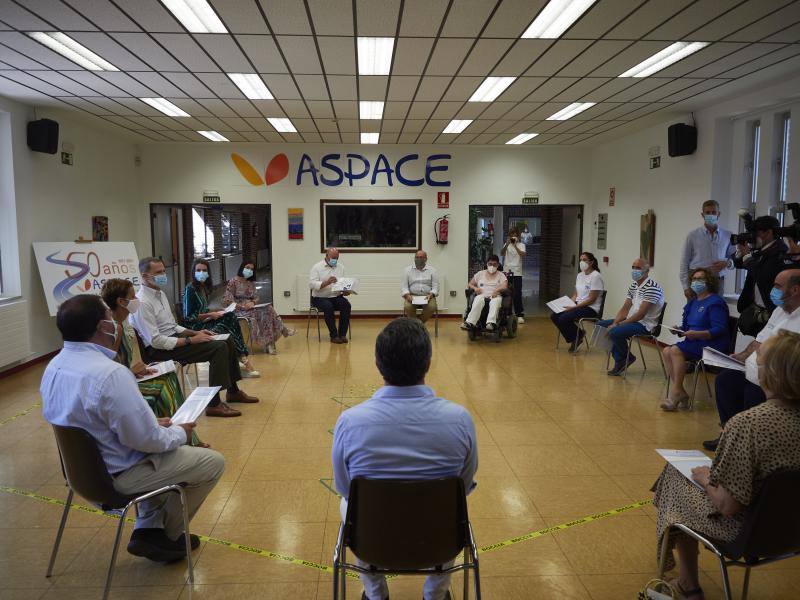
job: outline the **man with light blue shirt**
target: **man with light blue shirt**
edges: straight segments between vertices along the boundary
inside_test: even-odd
[[[64,347],[46,368],[40,387],[43,404],[43,416],[50,424],[82,428],[94,438],[116,489],[120,494],[132,496],[177,483],[184,484],[189,516],[193,516],[221,477],[225,464],[222,455],[213,450],[188,446],[195,424],[173,425],[168,418],[158,420],[139,391],[134,375],[128,368],[114,361],[118,329],[108,308],[98,295],[78,295],[64,302],[58,309],[57,324],[64,340]],[[127,551],[157,562],[170,562],[184,558],[186,554],[183,533],[182,507],[177,496],[170,493],[139,504],[135,527]],[[191,535],[191,548],[199,547],[199,537]]]
[[[357,478],[425,480],[456,476],[461,477],[468,494],[475,487],[474,476],[477,470],[478,458],[475,428],[470,414],[464,407],[435,396],[434,391],[423,383],[430,366],[432,351],[431,342],[426,329],[418,320],[403,317],[391,321],[377,337],[375,349],[376,365],[386,384],[368,400],[341,413],[335,428],[332,456],[335,487],[342,497],[341,512],[344,520],[351,479]],[[427,578],[423,590],[425,600],[444,600],[450,598],[448,588],[451,575],[432,575]],[[384,576],[360,574],[365,590],[361,600],[387,600],[389,596]],[[358,565],[368,566],[359,560]]]
[[[702,204],[701,215],[704,221],[704,225],[689,232],[684,244],[679,271],[679,276],[686,299],[694,299],[694,293],[690,288],[689,274],[693,269],[702,268],[711,270],[723,280],[727,269],[733,268],[732,258],[736,250],[730,243],[731,233],[718,225],[720,211],[718,202],[714,200],[707,200]]]

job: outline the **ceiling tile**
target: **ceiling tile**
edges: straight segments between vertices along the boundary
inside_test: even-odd
[[[745,43],[738,43],[716,42],[680,61],[656,73],[658,77],[678,77],[686,75],[696,77],[695,71],[726,56],[746,47]]]
[[[121,102],[114,99],[100,97],[95,98],[90,98],[91,102],[102,108],[104,112],[109,113],[126,116],[138,114],[141,103],[137,100],[131,99],[125,99]]]
[[[434,37],[437,33],[442,22],[448,4],[448,0],[405,0],[404,5],[404,11],[402,15],[400,36],[415,36]]]
[[[108,110],[98,106],[94,98],[88,99],[73,97],[60,97],[59,99],[67,104],[96,115],[104,115],[109,113]],[[4,93],[4,95],[11,95],[4,91],[4,85],[0,83],[0,92]],[[138,124],[128,121],[134,127],[139,128]],[[135,115],[135,112],[131,111],[131,115]],[[6,80],[0,79],[1,82]]]
[[[180,73],[162,72],[163,76],[177,87],[183,91],[185,95],[191,98],[212,98],[214,95],[193,73]]]
[[[421,132],[425,125],[427,121],[424,119],[407,119],[403,128],[403,133],[417,133]]]
[[[717,0],[698,0],[697,2],[688,6],[648,34],[644,37],[649,39],[670,40],[682,40],[691,32],[718,17],[731,8],[734,3],[730,2],[721,2]]]
[[[800,48],[796,45],[791,46],[786,46],[780,49],[765,55],[749,63],[719,74],[724,77],[741,77],[753,73],[777,63],[800,55]]]
[[[400,0],[356,0],[358,36],[394,37],[397,29],[397,21],[399,14]]]
[[[328,100],[329,98],[324,77],[321,75],[296,75],[296,81],[302,95],[306,100]]]
[[[281,106],[285,106],[285,102],[297,102],[295,101],[284,101],[280,103],[276,100],[250,100],[250,102],[260,115],[266,117],[282,117],[287,116]],[[243,116],[247,116],[242,112],[238,110],[238,101],[232,100],[227,101],[232,104],[232,106],[236,107],[237,112]],[[304,112],[303,115],[308,114]]]
[[[274,129],[265,118],[245,118],[245,120],[252,129],[256,131],[263,132],[269,131],[273,133]]]
[[[800,42],[800,23],[796,23],[767,38],[762,41],[773,42],[785,42],[796,43]]]
[[[137,0],[134,2],[126,2],[122,5],[117,5],[144,30],[154,32],[183,32],[185,31],[181,25],[165,7],[157,0]]]
[[[439,101],[441,98],[450,80],[450,77],[433,77],[427,76],[422,78],[416,99],[420,101]]]
[[[138,31],[139,27],[121,11],[111,3],[104,0],[67,0],[70,6],[99,28],[109,31]]]
[[[423,133],[440,134],[447,125],[450,119],[432,119],[427,122],[423,129]]]
[[[648,103],[637,102],[619,103],[608,103],[605,102],[597,104],[598,110],[597,114],[599,119],[608,120],[622,119],[630,112],[648,104]],[[582,128],[582,131],[588,131],[588,128]],[[591,123],[597,123],[597,121],[588,121]]]
[[[213,6],[230,33],[267,34],[268,30],[260,11],[255,2],[243,2],[240,0],[210,0]]]
[[[404,119],[410,106],[410,102],[402,101],[393,101],[386,104],[384,108],[384,122],[393,119]]]
[[[492,72],[494,68],[512,44],[514,40],[500,39],[479,39],[476,45],[470,53],[461,69],[460,74],[465,75],[485,76]]]
[[[800,22],[800,3],[794,2],[785,7],[778,10],[769,15],[757,20],[745,20],[744,23],[750,23],[736,32],[729,35],[725,40],[736,41],[754,42],[770,36],[785,28],[787,24]],[[737,27],[742,26],[741,21]],[[765,7],[769,3],[764,3]]]
[[[327,79],[329,84],[331,97],[335,100],[357,100],[358,98],[356,87],[356,76],[348,75],[329,75]],[[365,98],[363,99],[383,100],[383,95],[379,98]]]
[[[222,100],[212,99],[203,99],[198,101],[205,106],[212,114],[219,118],[228,117],[235,117],[239,116]]]
[[[340,139],[338,133],[323,133],[321,136],[324,143],[333,144],[340,144]]]
[[[259,132],[253,131],[245,131],[241,133],[245,139],[250,142],[263,142],[264,138]]]
[[[58,70],[74,70],[83,69],[75,63],[65,58],[35,41],[31,38],[21,33],[12,31],[0,32],[0,43],[5,45],[33,60],[37,61],[46,67]],[[7,58],[2,60],[10,62]]]
[[[528,115],[542,104],[538,102],[520,102],[514,106],[503,115],[505,118],[518,120],[527,118]]]
[[[636,100],[638,96],[668,84],[673,80],[658,78],[646,78],[639,79],[628,87],[606,99],[613,102],[626,102]]]
[[[29,11],[10,0],[0,0],[0,15],[2,15],[2,20],[9,25],[17,29],[32,31],[41,30],[47,31],[53,29],[47,23],[36,16],[37,10],[33,9]]]
[[[502,102],[498,101],[492,103],[487,106],[480,116],[483,119],[494,119],[503,118],[509,110],[511,110],[517,104],[512,102]]]
[[[585,50],[592,42],[588,40],[559,40],[551,48],[538,58],[538,60],[525,73],[525,75],[532,76],[550,76],[554,75],[562,68]]]
[[[569,87],[565,89],[552,99],[560,102],[596,101],[597,97],[594,91],[610,80],[606,78],[582,78]]]
[[[466,102],[476,90],[484,79],[484,77],[455,77],[450,81],[450,86],[444,96],[444,100]],[[505,92],[500,98],[506,99]]]
[[[541,85],[526,98],[527,101],[545,102],[550,100],[578,81],[578,78],[560,77],[551,78]]]
[[[183,34],[154,34],[154,38],[170,53],[189,70],[195,72],[218,72],[220,69],[207,55],[198,44],[194,41],[190,35],[181,33]]]
[[[290,100],[286,101],[282,100],[281,105],[286,113],[286,116],[292,119],[297,118],[309,118],[310,116],[305,103],[299,100]]]
[[[43,2],[39,0],[19,0],[19,3],[28,9],[33,14],[45,20],[58,30],[65,31],[89,31],[98,29],[95,26],[84,18],[77,12],[61,2]],[[5,6],[0,5],[0,13],[6,21]]]
[[[353,36],[353,21],[352,0],[308,0],[308,4],[310,9],[316,34],[324,36],[330,35],[337,36]]]
[[[322,72],[318,57],[314,38],[310,36],[277,36],[277,41],[281,48],[288,63],[290,70],[295,73],[312,74],[321,74]]]
[[[279,35],[311,35],[312,33],[303,3],[296,0],[258,0],[267,17],[274,34]]]
[[[493,16],[482,36],[492,38],[505,38],[516,39],[520,37],[546,3],[546,0],[504,0]]]
[[[17,69],[34,70],[45,70],[46,67],[34,60],[12,49],[2,45],[0,45],[0,60]]]
[[[388,76],[358,76],[360,98],[373,100],[382,99],[386,96],[386,88],[388,80]]]
[[[599,101],[603,101],[612,96],[621,92],[640,81],[640,79],[626,78],[612,78],[592,93],[593,99]]]
[[[144,72],[131,72],[128,74],[135,78],[154,92],[157,97],[182,97],[186,95],[185,93],[159,73],[149,71]]]
[[[461,107],[463,103],[459,102],[446,102],[442,101],[432,114],[432,118],[437,119],[444,119],[449,120],[453,119]]]
[[[337,124],[341,133],[349,132],[370,131],[375,132],[379,131],[380,121],[369,122],[365,121],[362,129],[359,129],[359,119],[343,119],[339,118]]]
[[[25,72],[13,70],[15,71],[8,71],[3,73],[3,76],[20,84],[28,87],[36,91],[52,96],[66,96],[71,94],[64,89],[51,84]]]
[[[325,68],[326,74],[352,75],[356,75],[355,44],[353,38],[341,37],[318,37],[317,39]]]
[[[548,79],[544,77],[518,77],[515,81],[502,95],[503,99],[509,101],[525,99],[530,93],[544,83]]]
[[[359,117],[359,110],[357,102],[353,101],[333,101],[335,115],[339,119],[353,119],[357,120]]]
[[[123,72],[98,72],[97,76],[129,94],[136,97],[153,97],[153,91],[136,79]]]
[[[282,101],[286,99],[300,99],[301,97],[299,92],[291,76],[284,74],[261,74],[262,78],[274,97]]]
[[[338,124],[334,119],[322,118],[318,118],[309,123],[305,120],[300,120],[299,129],[301,131],[308,129],[316,129],[322,133],[339,133],[340,131]]]
[[[610,31],[605,37],[608,38],[633,40],[638,39],[676,14],[695,0],[671,0],[667,2],[648,2]]]
[[[226,118],[222,120],[231,128],[235,131],[246,131],[252,129],[249,125],[244,119],[240,118]]]
[[[422,120],[430,118],[436,106],[436,102],[428,102],[418,101],[411,104],[411,107],[408,115],[408,119]]]
[[[226,103],[239,115],[242,117],[247,117],[256,118],[262,115],[259,109],[253,103],[253,101],[246,99],[234,99],[226,99]]]
[[[394,62],[392,70],[392,75],[413,75],[422,73],[431,51],[434,40],[430,38],[399,38],[397,42],[395,50]]]
[[[271,36],[259,35],[239,35],[235,37],[249,59],[260,73],[285,73],[289,71],[278,51],[274,40]]]
[[[416,76],[391,76],[389,84],[388,100],[412,100],[415,94],[420,77]]]
[[[647,0],[603,0],[600,2],[596,2],[590,9],[585,12],[577,22],[564,33],[563,38],[568,39],[597,39],[623,21],[640,6],[647,4]]]
[[[689,74],[694,77],[712,77],[720,75],[725,77],[724,72],[728,70],[772,52],[780,48],[775,45],[758,43],[749,45],[707,65],[694,70]]]
[[[398,143],[403,144],[413,144],[416,140],[416,133],[404,132],[398,138]]]
[[[552,40],[530,39],[522,39],[517,41],[507,54],[497,66],[492,73],[492,75],[503,76],[519,76],[526,70],[554,43]]]
[[[205,34],[195,36],[195,38],[204,48],[220,67],[224,72],[252,72],[253,68],[232,37],[226,34]]]
[[[485,103],[476,103],[468,102],[463,104],[456,117],[454,118],[463,119],[477,119],[492,105],[488,105]]]
[[[402,129],[403,123],[403,119],[384,119],[382,122],[381,132],[384,133],[390,132],[393,133],[399,133]]]
[[[68,94],[72,94],[82,96],[93,96],[98,94],[90,89],[56,71],[42,70],[37,71],[30,71],[29,74],[37,77],[63,90]],[[60,96],[64,94],[56,94]]]
[[[321,135],[316,132],[304,131],[303,136],[305,142],[310,143],[322,143],[323,139]]]
[[[445,37],[476,37],[484,26],[490,15],[496,3],[485,0],[454,0],[453,5],[448,15],[442,34]]]
[[[585,76],[612,59],[630,45],[630,42],[613,40],[598,40],[563,68],[558,75],[580,77]]]
[[[433,51],[426,73],[426,75],[452,75],[455,69],[462,61],[466,56],[473,42],[468,39],[442,39],[440,38]]]
[[[228,76],[222,73],[196,73],[197,77],[211,90],[220,98],[233,98],[240,99],[245,97],[237,86],[232,82]]]
[[[398,138],[398,134],[394,132],[381,132],[381,137],[380,139],[381,143],[392,144],[397,143]]]
[[[334,117],[332,107],[330,102],[316,100],[318,101],[307,101],[308,108],[313,118],[318,119],[322,118],[325,119],[333,119]]]
[[[160,71],[186,71],[185,67],[178,61],[165,49],[146,33],[114,33],[110,36],[131,53],[147,64],[149,68]]]
[[[111,97],[123,96],[128,96],[129,94],[90,71],[63,71],[62,74],[73,79],[86,86],[103,95]]]
[[[725,38],[749,24],[757,24],[759,20],[771,13],[778,13],[779,4],[787,3],[779,0],[771,1],[749,1],[734,8],[710,23],[686,36],[686,40],[714,41]],[[794,10],[787,11],[784,16],[787,20],[783,21],[784,25],[791,22],[796,22],[800,17],[800,12],[795,2]],[[767,29],[761,37],[765,36],[781,28],[780,22],[773,21],[771,29]],[[759,38],[751,39],[742,39],[742,41],[755,41]]]
[[[670,42],[660,41],[638,41],[629,46],[624,48],[615,56],[609,57],[607,61],[597,66],[591,73],[594,76],[616,77],[636,65],[670,45]],[[591,48],[589,52],[593,52]]]
[[[715,88],[727,82],[725,79],[709,79],[707,80],[690,80],[686,83],[694,83],[685,89],[670,95],[659,98],[658,100],[666,102],[679,102]],[[645,97],[644,100],[649,99]]]

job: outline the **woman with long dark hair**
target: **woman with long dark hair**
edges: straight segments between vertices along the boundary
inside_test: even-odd
[[[583,331],[579,332],[576,323],[581,318],[597,318],[602,304],[601,294],[604,290],[604,284],[596,257],[591,252],[582,252],[580,255],[579,272],[576,278],[575,292],[571,298],[576,305],[561,312],[552,314],[550,318],[570,345],[569,352],[575,353],[583,340]]]

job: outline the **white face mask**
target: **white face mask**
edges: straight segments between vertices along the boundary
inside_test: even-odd
[[[115,321],[105,319],[100,322],[103,323],[111,323],[113,326],[113,334],[105,331],[101,332],[107,335],[113,339],[113,344],[116,345],[118,334],[117,325]]]
[[[580,261],[579,263],[579,267],[582,272],[584,272],[588,270],[590,265],[589,264],[588,262],[584,261]]]
[[[124,308],[131,314],[133,314],[137,312],[140,305],[140,300],[136,298],[128,300],[128,305]]]
[[[489,265],[488,267],[487,265],[487,269],[490,274],[494,274],[497,270],[497,267],[493,265]]]

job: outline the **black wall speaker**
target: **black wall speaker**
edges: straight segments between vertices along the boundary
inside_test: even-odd
[[[32,121],[27,124],[27,144],[31,150],[51,154],[56,154],[58,147],[59,124],[53,120],[45,119]]]
[[[671,157],[688,155],[693,154],[697,147],[697,131],[696,127],[680,123],[672,125],[668,129],[668,150]]]

